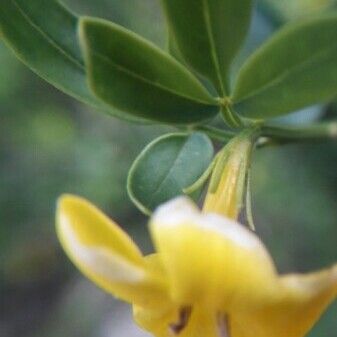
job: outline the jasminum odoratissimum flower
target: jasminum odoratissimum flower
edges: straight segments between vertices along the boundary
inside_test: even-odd
[[[271,258],[264,245],[257,236],[235,221],[217,214],[202,212],[187,198],[179,197],[159,207],[150,220],[149,228],[157,253],[144,257],[130,238],[122,229],[86,200],[75,196],[65,195],[59,199],[57,214],[57,229],[59,238],[65,251],[77,267],[90,279],[102,288],[117,297],[132,304],[135,321],[144,329],[159,337],[303,337],[308,332],[337,294],[337,265],[329,269],[306,275],[294,274],[279,277]]]

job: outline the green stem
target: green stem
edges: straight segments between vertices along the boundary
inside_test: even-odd
[[[260,130],[258,134],[259,137],[264,137],[267,139],[261,142],[260,147],[271,145],[280,145],[297,142],[314,141],[337,139],[337,121],[333,121],[306,126],[300,127],[288,126],[256,125],[256,128]],[[196,127],[195,129],[206,133],[212,139],[222,142],[227,142],[238,134],[240,130],[236,131],[225,130],[210,126],[205,125]]]
[[[226,142],[233,138],[237,133],[232,131],[225,130],[219,129],[215,127],[205,125],[203,126],[199,126],[198,125],[197,130],[204,132],[211,138],[222,142]]]
[[[279,143],[284,143],[304,141],[309,141],[331,139],[337,139],[337,122],[329,122],[300,127],[294,127],[290,126],[286,127],[280,126],[270,126],[266,125],[261,127],[261,136],[271,138],[272,141],[276,141]]]

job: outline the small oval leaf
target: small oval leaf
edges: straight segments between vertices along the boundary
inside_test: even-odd
[[[329,101],[337,95],[337,45],[336,41],[337,31],[337,13],[288,25],[277,33],[251,56],[243,66],[238,75],[232,99],[236,111],[244,116],[256,118],[269,118],[281,115],[318,103]]]
[[[212,143],[207,136],[201,133],[194,133],[190,135],[186,134],[170,134],[162,136],[155,140],[146,147],[135,161],[129,172],[128,181],[128,191],[129,195],[132,200],[140,210],[147,214],[151,213],[157,206],[168,200],[179,195],[182,195],[185,188],[190,186],[201,177],[210,164],[212,160],[214,152]]]
[[[218,110],[217,102],[200,83],[192,73],[172,57],[145,39],[122,27],[104,20],[88,18],[81,19],[80,32],[81,40],[85,56],[88,73],[89,84],[94,93],[105,102],[121,110],[140,117],[161,122],[174,123],[195,123],[214,117]]]

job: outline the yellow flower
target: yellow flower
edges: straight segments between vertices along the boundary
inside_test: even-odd
[[[133,305],[135,321],[142,327],[159,337],[300,337],[306,334],[337,295],[337,267],[307,275],[293,275],[279,276],[268,252],[257,236],[235,221],[219,215],[210,213],[201,213],[193,203],[183,196],[160,206],[151,219],[149,227],[157,253],[144,257],[128,235],[89,202],[78,197],[68,195],[60,199],[57,212],[57,231],[63,247],[71,259],[84,274],[105,290]]]

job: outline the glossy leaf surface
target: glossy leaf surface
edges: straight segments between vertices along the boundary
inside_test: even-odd
[[[134,33],[120,26],[104,20],[86,18],[81,21],[80,32],[88,73],[90,87],[99,98],[116,108],[136,116],[161,122],[174,123],[194,123],[214,117],[218,110],[217,103],[209,94],[192,73],[172,57],[148,41]]]
[[[256,118],[270,118],[291,112],[317,103],[329,101],[337,95],[337,45],[336,41],[337,31],[337,13],[305,21],[287,26],[277,33],[250,57],[246,62],[239,73],[233,95],[234,109],[244,116]]]
[[[85,84],[84,70],[84,66],[76,36],[77,18],[56,1],[34,0],[27,1],[23,0],[10,0],[6,1],[2,1],[0,7],[0,24],[5,40],[15,52],[19,58],[41,76],[59,88],[77,97],[92,103],[93,99],[90,95]]]
[[[234,56],[241,45],[248,29],[251,12],[251,0],[170,0],[162,0],[169,27],[169,31],[173,33],[176,42],[182,55],[187,63],[191,65],[198,73],[206,77],[212,81],[221,95],[227,94],[228,69]]]
[[[183,189],[191,185],[200,178],[211,162],[213,157],[213,147],[211,142],[208,137],[200,133],[194,133],[190,135],[184,134],[168,134],[157,139],[148,145],[139,156],[134,163],[130,171],[128,179],[128,191],[131,198],[136,205],[144,212],[148,214],[159,205],[168,200],[176,196],[183,194]]]
[[[41,77],[59,89],[83,102],[122,118],[135,119],[134,117],[121,113],[106,106],[97,100],[89,90],[86,81],[84,63],[79,46],[77,35],[78,18],[57,1],[52,0],[48,1],[44,0],[7,0],[0,3],[0,27],[4,39],[7,44],[14,52],[18,58]]]

